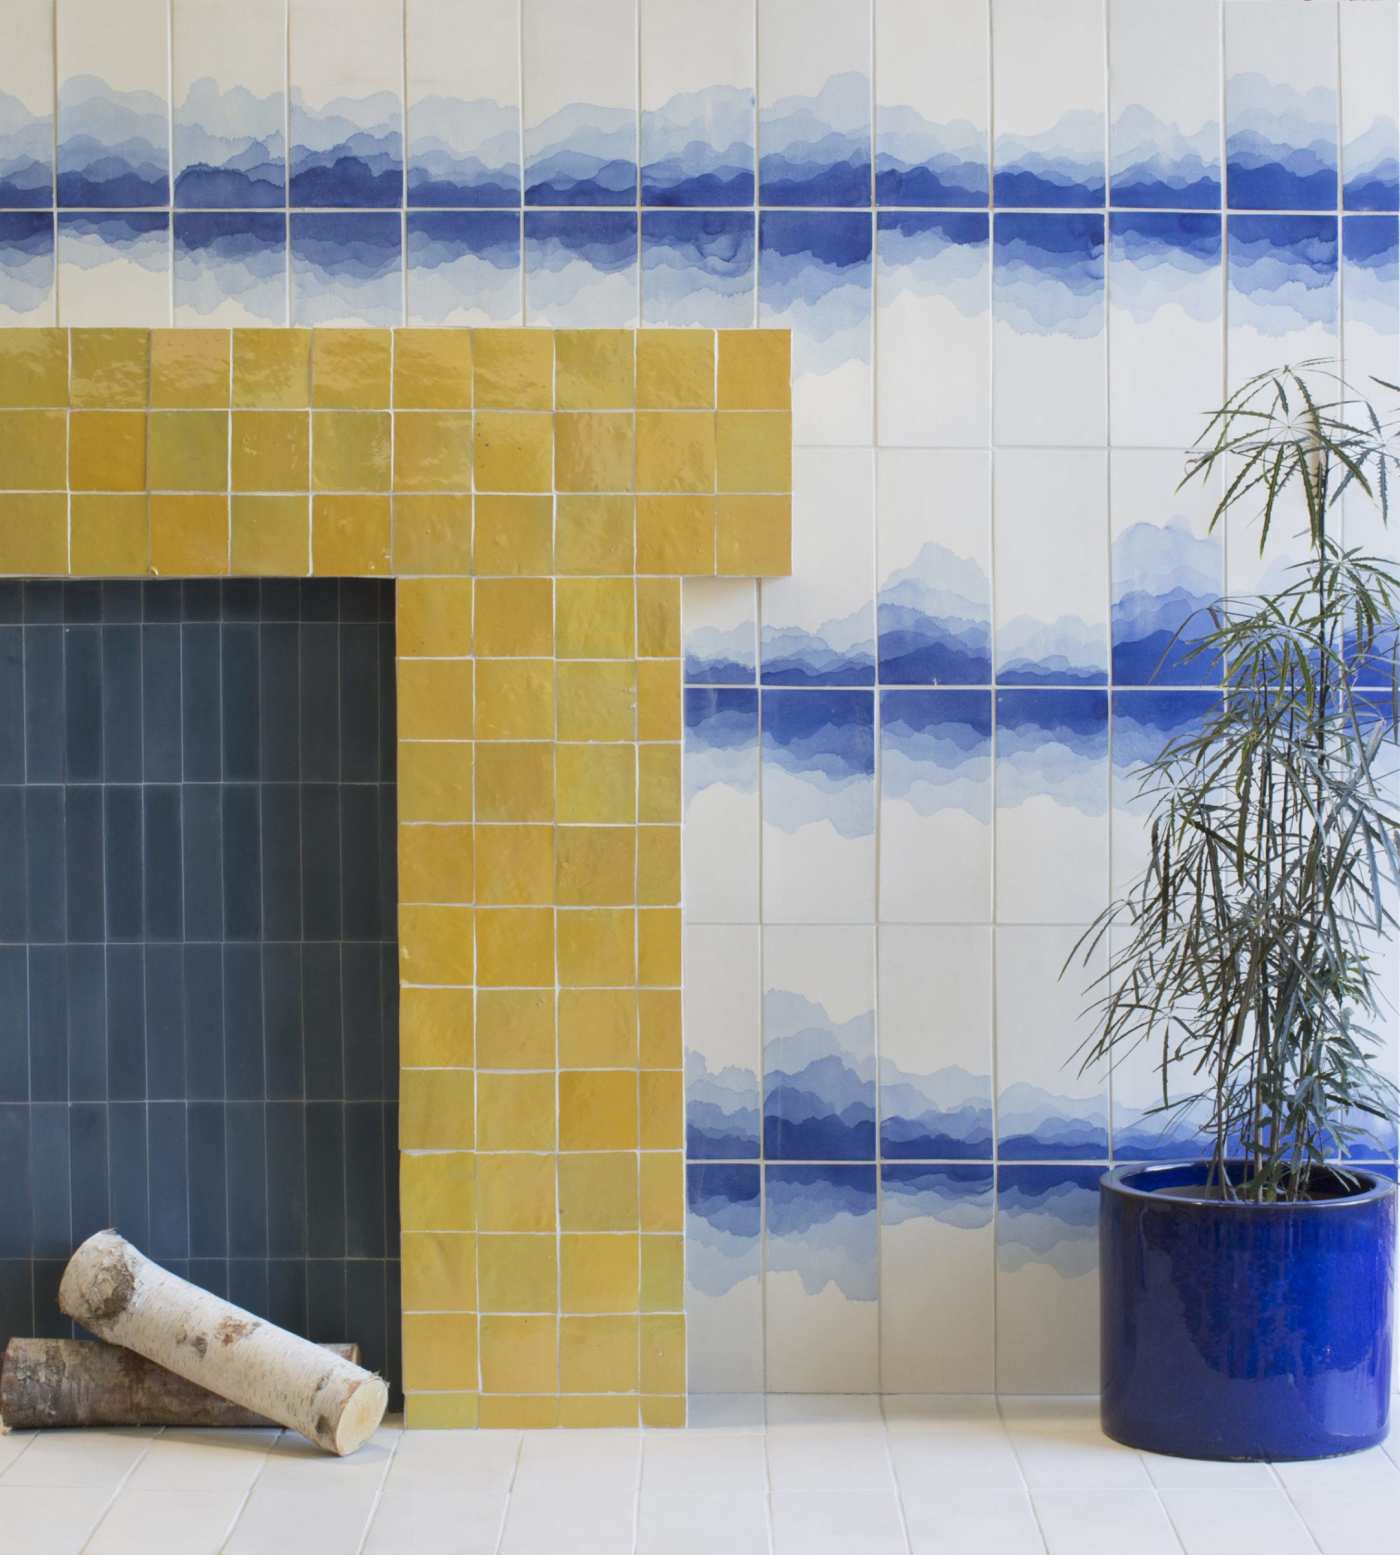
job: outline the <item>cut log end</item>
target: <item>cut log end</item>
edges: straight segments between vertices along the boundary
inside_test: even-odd
[[[368,1441],[380,1425],[388,1405],[388,1390],[384,1381],[376,1376],[370,1376],[355,1388],[331,1434],[334,1452],[341,1456],[352,1454]]]

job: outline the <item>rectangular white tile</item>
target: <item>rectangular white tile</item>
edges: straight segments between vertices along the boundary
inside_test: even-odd
[[[905,1516],[913,1555],[1043,1555],[1044,1547],[1028,1493],[1018,1489],[994,1490],[941,1487],[935,1501],[911,1503],[908,1493],[904,1493]]]
[[[290,216],[291,323],[299,326],[392,327],[402,322],[404,314],[404,289],[401,217],[397,211],[373,210],[335,211],[294,211]]]
[[[989,1394],[965,1398],[940,1394],[925,1401],[914,1395],[922,1410],[918,1418],[908,1418],[891,1410],[903,1400],[887,1398],[885,1402],[890,1434],[890,1447],[901,1495],[911,1522],[925,1524],[936,1517],[944,1498],[961,1490],[978,1498],[1024,1488],[1024,1478],[1009,1437],[996,1412],[996,1399]],[[990,1416],[977,1409],[948,1410],[947,1403],[991,1406]]]
[[[495,1555],[506,1506],[505,1493],[453,1489],[443,1488],[403,1490],[387,1486],[377,1502],[363,1547],[365,1555]]]
[[[360,1555],[361,1544],[374,1505],[375,1486],[337,1486],[334,1493],[257,1484],[245,1503],[226,1546],[225,1555],[266,1555],[267,1550],[302,1545],[315,1548],[322,1555]]]
[[[386,1476],[386,1489],[398,1492],[450,1488],[463,1492],[504,1495],[510,1488],[520,1451],[520,1433],[497,1429],[486,1431],[405,1431]]]
[[[648,1433],[643,1444],[642,1498],[667,1495],[732,1493],[740,1497],[767,1493],[766,1459],[750,1434],[713,1434],[697,1439],[682,1433]]]
[[[173,287],[175,324],[208,327],[267,327],[285,325],[288,313],[288,236],[286,216],[281,211],[259,210],[219,211],[178,209],[173,216]]]
[[[1269,1550],[1272,1555],[1315,1555],[1316,1546],[1303,1521],[1284,1493],[1275,1486],[1253,1488],[1170,1489],[1162,1493],[1162,1502],[1187,1555],[1231,1555],[1252,1545]]]
[[[1139,1555],[1179,1555],[1179,1544],[1157,1497],[1149,1490],[1098,1489],[1088,1498],[1080,1490],[1037,1490],[1032,1498],[1049,1555],[1116,1555],[1129,1545]]]
[[[111,1488],[88,1485],[61,1488],[21,1486],[8,1481],[0,1485],[0,1516],[7,1540],[12,1540],[14,1549],[40,1555],[74,1555],[84,1548],[86,1539],[101,1517],[111,1495]]]
[[[512,1497],[498,1555],[555,1555],[564,1548],[572,1555],[633,1555],[636,1517],[635,1496],[598,1492],[579,1493],[573,1496]]]
[[[1031,1492],[1065,1490],[1096,1494],[1100,1489],[1142,1493],[1150,1486],[1140,1454],[1106,1437],[1100,1426],[1098,1397],[1058,1396],[1046,1388],[1041,1396],[1001,1396],[999,1408]]]
[[[721,1548],[736,1555],[767,1555],[770,1550],[766,1499],[760,1494],[735,1490],[685,1491],[654,1491],[644,1488],[639,1504],[636,1555],[709,1555]]]
[[[0,325],[44,326],[54,324],[56,306],[54,213],[49,210],[17,210],[0,213]]]
[[[544,211],[527,209],[524,219],[525,314],[526,324],[576,328],[622,328],[635,326],[638,316],[638,228],[636,212],[585,210]]]
[[[216,1555],[222,1550],[245,1498],[242,1491],[164,1490],[123,1489],[84,1547],[85,1555]]]
[[[686,1048],[687,1150],[689,1160],[758,1160],[760,1153],[762,1050],[761,1019],[761,931],[757,925],[706,925],[688,921],[685,937],[686,984],[683,995]]]
[[[756,1162],[735,1163],[692,1161],[686,1167],[686,1295],[688,1383],[691,1393],[761,1394],[764,1384],[762,1193],[762,1167]]]
[[[1360,396],[1373,398],[1379,393],[1372,379],[1394,382],[1400,373],[1400,217],[1393,215],[1345,216],[1342,221],[1342,261],[1341,284],[1342,310],[1341,343],[1344,376]]]
[[[113,1491],[150,1448],[156,1434],[153,1430],[104,1428],[81,1430],[44,1431],[19,1460],[7,1469],[4,1480],[5,1487],[22,1486],[67,1489],[81,1487]]]
[[[55,198],[54,113],[54,0],[14,0],[7,10],[6,49],[0,64],[0,101],[5,117],[4,149],[0,153],[0,210],[40,210],[52,206]]]
[[[1341,171],[1343,207],[1349,211],[1395,211],[1400,208],[1400,15],[1394,5],[1353,6],[1339,6],[1341,74]]]
[[[1338,220],[1334,215],[1306,214],[1267,215],[1235,214],[1227,219],[1228,270],[1226,362],[1232,392],[1256,375],[1269,372],[1283,364],[1336,356],[1338,340]]]
[[[275,1430],[166,1430],[155,1440],[127,1480],[124,1488],[135,1491],[183,1490],[190,1491],[248,1490],[265,1465],[266,1457],[279,1433]]]
[[[686,685],[754,685],[757,671],[757,587],[753,579],[695,577],[682,579],[684,653]]]
[[[1400,1555],[1400,1495],[1391,1490],[1343,1491],[1309,1491],[1296,1492],[1291,1499],[1307,1525],[1323,1555]]]
[[[834,1426],[811,1433],[770,1426],[767,1446],[770,1477],[774,1499],[784,1496],[816,1493],[893,1495],[895,1487],[888,1451],[882,1434]]]
[[[641,319],[647,327],[744,328],[754,323],[756,304],[756,218],[753,210],[644,209],[641,224]]]
[[[896,1498],[888,1493],[832,1493],[816,1494],[776,1494],[772,1502],[774,1555],[904,1555],[907,1547]]]
[[[759,802],[759,695],[755,688],[691,686],[684,691],[684,837],[685,898],[688,923],[757,923],[759,914],[760,807]]]
[[[489,210],[410,210],[405,219],[406,263],[405,289],[408,322],[415,325],[507,326],[520,324],[523,313],[522,225],[519,211]]]

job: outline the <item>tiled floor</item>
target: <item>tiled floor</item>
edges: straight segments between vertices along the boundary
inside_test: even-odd
[[[1229,1465],[1150,1457],[1109,1443],[1097,1430],[1095,1401],[1075,1398],[783,1397],[757,1398],[694,1399],[695,1426],[685,1432],[404,1433],[392,1425],[352,1459],[329,1459],[293,1436],[254,1432],[112,1431],[0,1437],[0,1551],[5,1555],[381,1555],[1039,1555],[1394,1555],[1400,1555],[1400,1445],[1331,1462],[1296,1465]]]

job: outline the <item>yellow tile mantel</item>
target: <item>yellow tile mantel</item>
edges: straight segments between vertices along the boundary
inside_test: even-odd
[[[790,562],[789,338],[786,331],[0,329],[0,575],[86,577],[377,576],[397,578],[401,1188],[404,1377],[410,1426],[674,1425],[685,1422],[680,820],[681,816],[681,576],[783,574]]]

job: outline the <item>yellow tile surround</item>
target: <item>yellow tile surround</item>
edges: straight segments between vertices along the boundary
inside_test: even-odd
[[[681,1006],[680,576],[786,573],[790,554],[789,337],[785,331],[0,329],[0,575],[89,577],[267,575],[395,576],[397,587],[403,1373],[410,1426],[678,1425],[685,1422]]]

